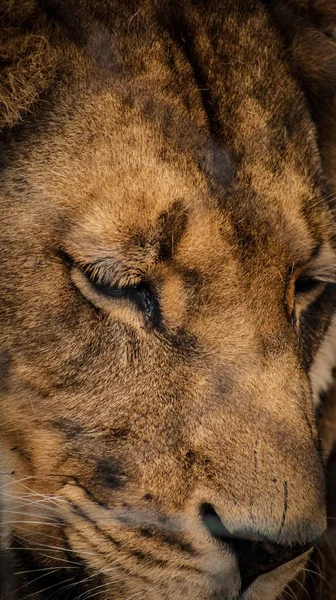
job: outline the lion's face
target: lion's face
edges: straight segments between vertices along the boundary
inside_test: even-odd
[[[333,312],[334,230],[319,162],[315,131],[305,100],[282,55],[281,44],[263,9],[258,9],[236,30],[221,14],[216,17],[231,37],[225,49],[229,69],[225,88],[218,74],[223,55],[197,12],[186,11],[185,22],[196,23],[194,55],[183,51],[165,26],[157,24],[149,7],[129,22],[126,8],[115,38],[110,25],[93,30],[88,52],[64,43],[67,68],[45,105],[7,141],[2,190],[2,299],[1,342],[4,375],[1,396],[1,435],[5,482],[3,502],[11,514],[8,531],[14,563],[45,570],[42,580],[22,580],[19,596],[48,588],[55,597],[139,598],[177,600],[275,599],[303,563],[307,551],[325,529],[324,484],[314,413],[313,369]],[[202,98],[192,71],[193,63],[209,64],[208,97]],[[259,41],[264,31],[266,51]]]

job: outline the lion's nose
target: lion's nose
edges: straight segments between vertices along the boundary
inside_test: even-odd
[[[253,539],[248,539],[231,537],[230,539],[222,540],[225,543],[232,549],[238,561],[241,579],[241,591],[243,591],[252,584],[257,577],[271,571],[292,560],[305,552],[311,548],[312,544],[304,546],[297,545],[297,546],[288,547],[276,544],[270,541],[260,541]],[[240,535],[244,535],[243,531]]]
[[[228,531],[211,505],[207,504],[203,504],[201,508],[201,515],[204,524],[213,537],[230,548],[237,559],[241,578],[241,592],[251,585],[256,578],[277,568],[306,552],[314,545],[313,541],[305,545],[296,545],[286,546],[275,543],[261,536],[247,531],[231,532]]]

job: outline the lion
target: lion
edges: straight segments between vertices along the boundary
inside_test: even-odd
[[[324,537],[327,528],[325,460],[333,445],[320,434],[318,414],[334,378],[336,362],[336,271],[334,206],[336,2],[324,0],[182,0],[1,0],[0,82],[1,166],[1,312],[0,341],[1,537],[3,598],[130,600],[276,600],[304,570],[314,547]]]

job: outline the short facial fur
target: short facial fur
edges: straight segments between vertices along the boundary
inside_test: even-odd
[[[14,584],[17,597],[129,599],[274,600],[302,566],[310,546],[320,537],[326,526],[323,465],[314,413],[320,392],[328,386],[333,363],[323,375],[317,367],[326,334],[330,335],[335,305],[335,229],[330,198],[332,173],[320,115],[315,110],[311,77],[297,50],[299,44],[278,8],[259,0],[214,2],[102,2],[55,2],[5,4],[7,54],[25,41],[30,76],[15,63],[3,89],[1,203],[3,222],[1,234],[1,436],[3,545],[16,573]],[[303,550],[291,562],[270,571],[261,562],[252,570],[234,550],[238,538]],[[318,1],[316,9],[334,24]],[[288,15],[294,6],[289,2],[282,6]]]

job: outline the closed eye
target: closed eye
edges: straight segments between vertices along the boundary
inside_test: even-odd
[[[106,301],[121,300],[127,300],[137,307],[143,314],[147,322],[154,327],[158,327],[162,321],[162,314],[158,296],[154,287],[151,283],[145,280],[140,281],[136,284],[120,286],[102,281],[97,272],[97,261],[93,264],[86,264],[81,265],[76,262],[69,253],[59,249],[57,253],[63,264],[66,264],[72,274],[72,278],[78,290],[94,305],[96,304],[95,299],[95,294],[100,296],[104,298],[106,307]],[[85,282],[89,284],[89,288],[82,284]],[[95,293],[88,293],[91,288]]]
[[[84,272],[91,285],[98,293],[109,299],[123,299],[128,300],[134,304],[138,309],[142,311],[147,321],[151,323],[154,326],[158,326],[161,319],[161,315],[160,306],[155,292],[149,282],[142,281],[137,284],[123,287],[119,287],[114,285],[110,285],[99,281],[88,272]]]

